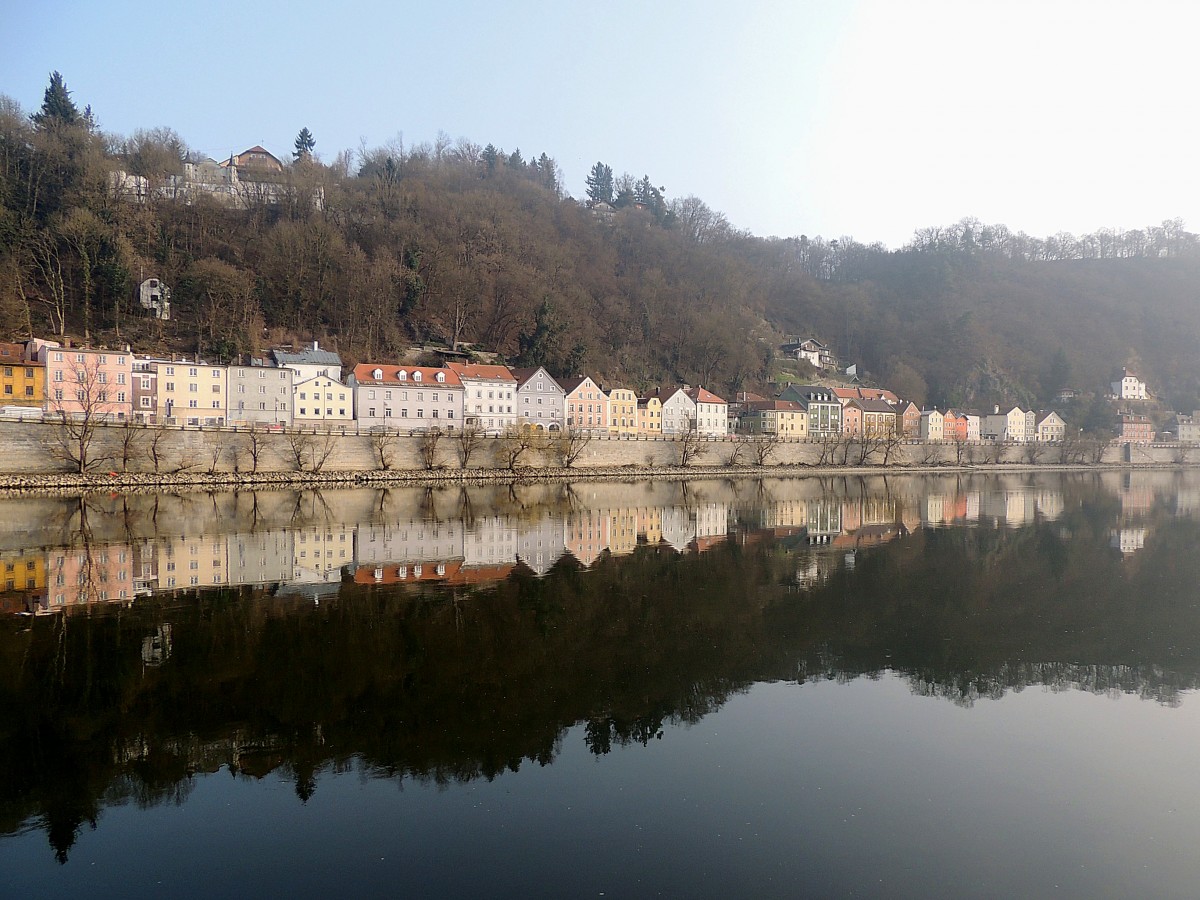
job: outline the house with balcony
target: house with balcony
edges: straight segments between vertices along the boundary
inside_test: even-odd
[[[842,403],[832,388],[819,385],[801,385],[791,384],[781,392],[779,399],[796,401],[804,404],[809,412],[808,434],[809,438],[824,438],[842,434]]]
[[[662,405],[662,431],[665,436],[691,433],[696,430],[696,404],[683,386],[670,390],[661,390],[655,393]]]

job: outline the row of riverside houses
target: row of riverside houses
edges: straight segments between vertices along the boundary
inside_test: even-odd
[[[604,389],[587,375],[558,381],[541,367],[524,368],[451,362],[440,368],[363,362],[343,382],[340,356],[313,343],[310,349],[274,349],[264,355],[239,358],[229,365],[214,365],[196,359],[135,356],[129,348],[101,349],[35,339],[21,344],[0,344],[0,416],[7,418],[46,416],[185,426],[332,426],[356,423],[359,427],[404,430],[455,429],[470,425],[495,434],[521,424],[549,432],[568,430],[613,434],[676,434],[693,431],[710,437],[728,434],[727,402],[703,388],[682,387],[642,397],[625,388]]]
[[[832,436],[894,436],[931,441],[1062,441],[1066,425],[1056,413],[1013,409],[984,416],[955,410],[920,409],[885,389],[791,384],[775,399],[741,392],[733,405],[704,388],[685,385],[640,396],[625,387],[604,388],[588,375],[557,380],[541,367],[525,368],[450,362],[441,367],[359,363],[343,382],[341,356],[314,343],[302,349],[275,349],[262,356],[245,356],[228,365],[212,365],[200,360],[135,356],[130,349],[95,349],[36,339],[20,344],[0,344],[0,415],[91,416],[107,420],[183,426],[333,426],[354,423],[359,427],[404,430],[454,429],[469,425],[496,434],[520,425],[551,432],[566,430],[621,435],[676,435],[690,433],[716,438],[735,432],[791,439],[821,439]]]

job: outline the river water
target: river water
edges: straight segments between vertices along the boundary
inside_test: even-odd
[[[1200,781],[1192,766],[1200,736],[1200,473],[1148,472],[654,482],[418,489],[0,499],[0,896],[419,896],[424,897],[1195,896],[1199,885]]]

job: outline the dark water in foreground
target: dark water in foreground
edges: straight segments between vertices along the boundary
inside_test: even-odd
[[[0,501],[0,604],[0,844],[0,896],[410,895],[415,896],[1195,896],[1199,885],[1200,781],[1192,766],[1200,736],[1200,521],[1200,477],[1137,472],[1119,475],[845,479],[447,490]]]

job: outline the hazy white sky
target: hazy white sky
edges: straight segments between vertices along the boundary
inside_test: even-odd
[[[0,8],[6,51],[0,58],[0,91],[35,110],[52,69],[61,71],[78,104],[90,104],[104,129],[126,134],[139,127],[171,126],[195,149],[219,158],[259,142],[284,158],[301,126],[310,127],[326,160],[345,148],[380,145],[402,133],[406,142],[431,141],[439,131],[559,160],[569,193],[582,197],[587,169],[597,160],[664,186],[669,197],[696,194],[739,226],[758,234],[843,236],[900,246],[917,228],[973,216],[1038,235],[1110,227],[1135,228],[1180,215],[1192,229],[1200,225],[1200,184],[1194,174],[1200,131],[1194,108],[1198,2],[847,0],[725,3],[543,0],[302,3],[277,0],[207,4],[41,1]]]

